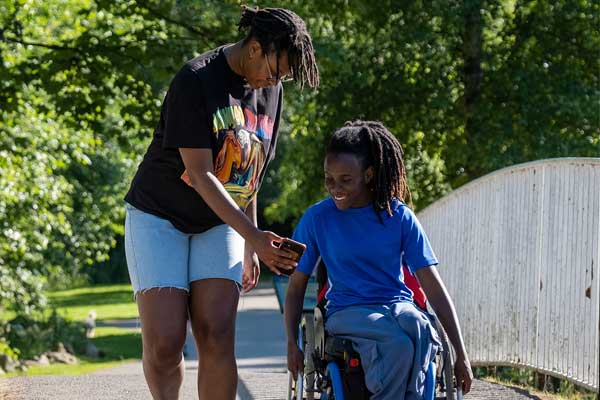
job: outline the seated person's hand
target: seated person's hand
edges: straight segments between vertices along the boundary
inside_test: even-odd
[[[288,369],[292,374],[295,380],[297,380],[298,373],[303,373],[304,369],[304,355],[302,351],[301,351],[296,343],[291,343],[293,344],[288,344],[287,355],[287,365]]]
[[[462,388],[463,394],[466,394],[470,391],[473,378],[473,374],[471,368],[469,360],[465,358],[457,358],[455,365],[455,375],[458,388]],[[289,361],[289,355],[288,358]]]

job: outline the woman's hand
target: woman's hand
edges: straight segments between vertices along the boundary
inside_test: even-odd
[[[288,343],[287,350],[287,366],[292,375],[296,381],[299,373],[303,373],[304,369],[304,355],[296,343]]]
[[[272,272],[277,275],[281,274],[280,270],[291,270],[297,266],[297,263],[291,259],[292,255],[287,251],[279,249],[279,246],[283,238],[270,231],[258,231],[251,239],[254,250],[258,256]]]
[[[256,287],[259,281],[260,271],[260,266],[258,257],[250,244],[246,241],[245,245],[243,265],[242,288],[242,293],[247,293]]]
[[[473,378],[473,374],[471,368],[468,358],[464,357],[462,358],[460,357],[456,359],[454,371],[458,389],[459,388],[463,390],[463,394],[467,394],[470,391]]]

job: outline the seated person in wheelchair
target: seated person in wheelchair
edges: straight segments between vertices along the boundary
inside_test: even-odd
[[[288,368],[295,377],[303,370],[304,357],[297,344],[298,329],[307,282],[320,255],[327,268],[328,284],[325,328],[329,334],[351,340],[362,361],[366,385],[375,400],[422,399],[426,369],[435,355],[440,342],[432,323],[425,313],[414,305],[411,293],[405,284],[401,266],[404,261],[416,276],[445,330],[456,352],[455,376],[464,393],[470,390],[472,374],[454,306],[436,269],[437,260],[426,235],[415,215],[404,201],[410,196],[400,143],[380,122],[354,120],[335,132],[327,148],[325,162],[325,185],[330,197],[309,207],[299,222],[293,238],[307,246],[296,270],[290,277],[285,306]]]

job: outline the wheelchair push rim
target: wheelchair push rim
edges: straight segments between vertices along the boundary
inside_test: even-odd
[[[292,375],[288,370],[288,387],[287,400],[313,400],[315,387],[315,374],[314,365],[312,361],[312,354],[314,351],[314,317],[313,313],[303,313],[301,323],[298,330],[298,347],[304,354],[304,361],[305,369],[308,369],[309,373],[300,372],[296,381]]]

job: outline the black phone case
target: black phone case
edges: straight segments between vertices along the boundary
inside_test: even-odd
[[[281,244],[280,248],[289,252],[294,256],[293,260],[297,262],[299,261],[304,251],[304,247],[300,245],[293,242],[287,241],[283,241]]]
[[[281,242],[280,248],[292,254],[293,256],[293,260],[297,262],[299,261],[305,249],[303,246],[292,241],[287,241],[285,240]],[[279,269],[280,272],[285,275],[291,275],[295,270],[295,268],[288,270],[283,269]]]

